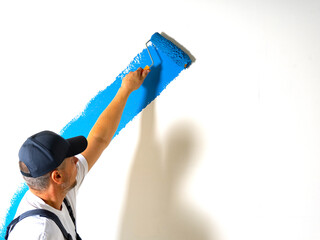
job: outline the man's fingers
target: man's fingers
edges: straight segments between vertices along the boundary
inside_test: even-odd
[[[143,70],[140,66],[137,70],[138,75],[141,76]]]
[[[147,70],[143,70],[142,75],[143,79],[147,78],[146,77],[150,71],[149,69]]]

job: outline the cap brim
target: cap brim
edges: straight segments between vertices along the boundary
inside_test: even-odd
[[[69,157],[74,156],[83,152],[87,147],[88,143],[87,144],[87,139],[83,136],[79,136],[71,138],[65,140],[68,142],[69,142],[70,146],[66,157]]]

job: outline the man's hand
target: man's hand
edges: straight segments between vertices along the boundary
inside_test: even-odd
[[[145,70],[140,67],[135,71],[134,72],[130,72],[123,78],[121,88],[122,88],[128,91],[129,94],[135,90],[137,90],[142,84],[144,80],[150,71],[151,70]]]

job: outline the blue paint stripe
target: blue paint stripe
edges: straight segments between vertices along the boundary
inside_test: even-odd
[[[151,70],[142,87],[132,93],[129,98],[125,108],[118,128],[115,134],[115,136],[123,129],[128,122],[129,122],[161,93],[172,80],[177,77],[184,68],[177,65],[167,56],[159,51],[154,47],[150,45],[149,49],[154,61],[154,65]],[[101,91],[89,102],[81,115],[74,119],[63,128],[61,135],[66,138],[72,137],[75,135],[82,135],[87,136],[95,122],[104,109],[107,107],[114,97],[121,85],[122,79],[128,72],[133,71],[140,67],[150,64],[150,58],[146,49],[144,49],[141,53],[136,56],[129,65],[122,73],[118,75],[115,81],[105,89]]]
[[[154,64],[142,87],[132,93],[129,98],[125,108],[118,128],[115,134],[115,136],[138,114],[159,95],[167,86],[171,81],[175,79],[184,68],[175,63],[166,55],[157,49],[153,46],[148,47],[154,60]],[[91,99],[82,113],[77,117],[73,119],[61,130],[60,134],[65,138],[72,137],[78,135],[88,136],[89,132],[99,116],[112,100],[121,85],[122,79],[128,72],[133,71],[140,67],[143,67],[150,64],[150,58],[146,48],[142,52],[137,55],[123,72],[118,75],[114,82],[105,89],[99,92],[95,97]],[[6,226],[11,222],[15,215],[20,202],[28,189],[25,183],[22,186],[18,188],[11,200],[11,205],[7,212],[4,223],[0,230],[0,237],[4,238],[6,230]]]

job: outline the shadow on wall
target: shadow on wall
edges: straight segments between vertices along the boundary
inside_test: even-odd
[[[184,239],[193,240],[207,240],[212,239],[209,235],[209,229],[207,221],[191,206],[187,205],[183,199],[179,199],[179,191],[181,184],[184,180],[183,176],[196,159],[194,155],[197,137],[197,130],[193,124],[182,122],[173,126],[163,142],[159,142],[155,133],[156,118],[155,115],[155,101],[142,111],[141,129],[140,138],[130,172],[128,189],[123,209],[122,221],[120,225],[119,240],[142,240],[146,239],[151,240],[157,239],[180,240]],[[157,82],[161,73],[161,66],[157,66],[152,69],[150,79]],[[149,94],[153,94],[155,89],[151,89],[146,85]]]

